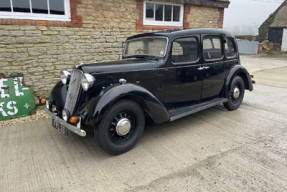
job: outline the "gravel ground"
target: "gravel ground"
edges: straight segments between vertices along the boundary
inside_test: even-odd
[[[35,114],[33,115],[28,116],[20,118],[13,119],[4,121],[0,121],[0,128],[4,128],[5,127],[14,125],[19,124],[30,122],[36,121],[42,119],[46,119],[50,117],[44,110],[37,110]]]

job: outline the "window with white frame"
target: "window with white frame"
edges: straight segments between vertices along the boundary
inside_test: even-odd
[[[69,0],[0,0],[0,18],[15,19],[23,19],[46,20],[67,21],[71,21],[70,10],[70,4]]]
[[[143,24],[146,25],[153,25],[172,26],[183,26],[183,5],[181,4],[176,4],[159,2],[149,1],[145,1],[144,4],[144,19]]]

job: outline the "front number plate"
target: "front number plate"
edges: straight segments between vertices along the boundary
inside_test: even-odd
[[[62,124],[58,123],[55,119],[52,119],[52,126],[56,129],[63,135],[67,137],[68,136],[68,132],[67,128],[65,128]]]

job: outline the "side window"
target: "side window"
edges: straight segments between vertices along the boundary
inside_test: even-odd
[[[198,41],[197,39],[193,37],[188,37],[190,38],[181,38],[174,40],[173,44],[172,45],[172,62],[175,63],[190,62],[197,61],[198,59]]]
[[[226,57],[231,57],[235,56],[235,45],[234,41],[228,38],[226,40],[225,49],[225,53]]]
[[[219,59],[222,58],[222,53],[221,48],[222,42],[220,38],[221,37],[213,36],[205,36],[203,40],[203,56],[205,60]]]

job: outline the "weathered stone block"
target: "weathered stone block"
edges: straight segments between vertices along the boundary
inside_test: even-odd
[[[31,44],[35,43],[39,43],[38,42],[37,38],[33,37],[18,37],[16,39],[18,44],[19,43],[28,44],[33,43]]]
[[[9,32],[7,31],[2,31],[1,29],[0,34],[0,36],[8,36],[9,34]]]
[[[51,42],[51,38],[49,37],[39,37],[39,42],[42,43],[47,43]]]
[[[96,40],[97,43],[103,43],[107,41],[103,38],[99,38],[97,39]]]
[[[19,26],[15,25],[3,25],[3,28],[6,30],[18,30],[19,28]]]
[[[41,31],[26,31],[25,33],[27,37],[37,37],[41,36]]]
[[[59,55],[58,58],[59,61],[69,61],[70,60],[70,56],[68,55]]]
[[[64,43],[68,41],[68,37],[64,36],[52,36],[52,42],[55,43]]]
[[[24,36],[24,32],[22,31],[10,31],[10,36],[16,36],[16,37],[20,36]]]
[[[47,52],[49,53],[47,54],[52,55],[59,55],[63,54],[63,50],[52,50]]]
[[[18,53],[26,53],[27,52],[27,48],[19,48],[17,49]]]
[[[60,35],[65,36],[73,36],[74,34],[74,32],[72,31],[68,31],[64,30],[60,32]]]
[[[35,56],[44,54],[46,52],[46,48],[36,47],[38,48],[28,48],[28,51],[29,55]]]
[[[111,43],[112,42],[116,42],[116,37],[114,37],[110,36],[112,37],[107,37],[106,40],[106,42]]]
[[[50,27],[48,28],[52,31],[61,31],[63,29],[60,27]]]
[[[76,49],[72,52],[78,54],[85,53],[85,50],[81,49]]]
[[[36,30],[36,26],[32,26],[26,25],[27,26],[22,26],[21,25],[20,30],[25,30],[23,31],[30,30]]]
[[[0,37],[0,44],[14,44],[15,43],[15,39],[11,37]]]
[[[14,54],[13,57],[16,58],[20,58],[18,59],[28,57],[28,54],[26,53],[17,53],[19,54]]]
[[[11,53],[0,53],[0,57],[3,58],[10,58],[11,57]]]
[[[56,35],[60,33],[57,31],[44,31],[43,34],[46,35]]]
[[[93,60],[95,58],[92,56],[87,56],[83,57],[83,60]]]
[[[29,69],[28,68],[28,72],[32,73],[35,72],[41,72],[45,70],[41,67],[34,67]]]
[[[38,29],[41,31],[47,31],[47,27],[43,26],[39,26]]]

